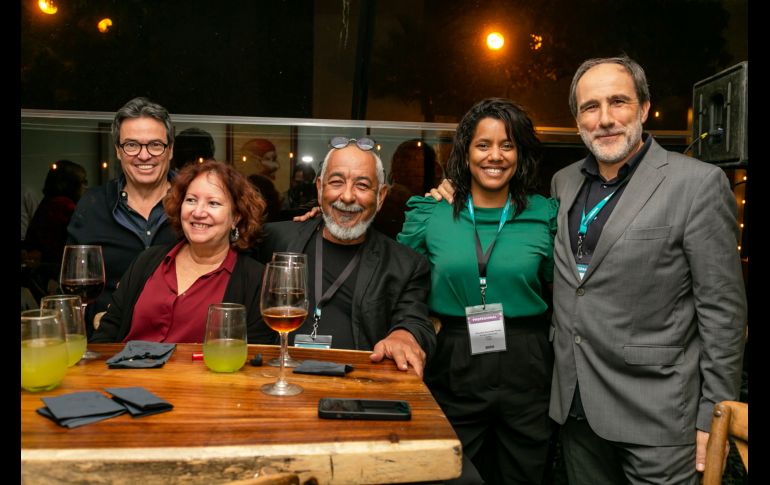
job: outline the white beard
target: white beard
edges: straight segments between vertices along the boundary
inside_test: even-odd
[[[322,214],[326,227],[334,238],[344,241],[357,239],[364,235],[367,230],[374,220],[376,212],[367,220],[361,221],[350,227],[346,227],[336,223],[332,216],[322,212]],[[363,207],[357,204],[353,204],[347,205],[338,200],[332,203],[332,207],[342,210],[347,210],[353,212],[358,212],[363,211]]]
[[[603,146],[591,137],[608,133],[618,133],[616,129],[605,131],[604,130],[592,132],[588,132],[580,128],[579,133],[584,143],[595,157],[598,161],[610,164],[618,163],[624,160],[635,151],[641,140],[643,130],[640,111],[636,122],[629,125],[621,132],[625,134],[625,140],[622,144],[609,147]]]

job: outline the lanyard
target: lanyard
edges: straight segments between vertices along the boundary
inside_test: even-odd
[[[501,214],[498,229],[493,240],[485,252],[483,252],[479,236],[476,227],[474,210],[471,195],[469,195],[468,206],[469,214],[474,226],[475,241],[476,247],[476,252],[479,274],[479,284],[483,308],[486,306],[485,299],[485,294],[487,286],[486,278],[487,270],[487,265],[498,236],[505,224],[510,207],[511,196],[509,192],[505,205]]]
[[[319,230],[316,239],[315,262],[315,295],[316,301],[313,320],[313,327],[311,335],[312,340],[316,338],[318,325],[322,313],[321,309],[334,295],[339,288],[348,278],[360,260],[363,244],[360,245],[354,256],[326,292],[322,294],[322,267],[323,261],[322,257],[323,249],[323,245],[322,230]]]
[[[598,214],[605,206],[609,201],[625,183],[628,179],[628,176],[615,190],[606,196],[600,201],[586,214],[584,205],[577,235],[577,252],[576,256],[578,261],[583,259],[584,254],[583,247],[588,227],[593,222],[594,222]]]

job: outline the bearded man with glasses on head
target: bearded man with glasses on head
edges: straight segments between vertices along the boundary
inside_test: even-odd
[[[116,112],[112,125],[112,133],[116,154],[121,164],[122,174],[105,184],[89,189],[79,200],[69,224],[67,244],[93,244],[102,246],[106,279],[104,290],[96,302],[88,305],[86,320],[89,339],[93,331],[92,321],[95,314],[105,311],[119,280],[139,253],[152,245],[174,243],[178,239],[168,223],[162,202],[168,191],[174,175],[170,170],[170,161],[173,156],[174,130],[168,110],[142,96],[131,100]]]
[[[436,336],[428,315],[427,298],[430,288],[430,277],[427,259],[410,248],[398,243],[370,227],[387,194],[383,164],[375,150],[376,143],[368,138],[333,137],[330,142],[330,149],[323,162],[316,186],[323,217],[299,222],[288,221],[265,224],[257,258],[266,263],[275,251],[301,252],[307,255],[309,297],[312,309],[303,325],[290,336],[290,345],[359,350],[372,350],[372,361],[380,361],[384,358],[393,359],[400,370],[406,370],[411,366],[418,375],[422,376],[426,358],[436,346]]]

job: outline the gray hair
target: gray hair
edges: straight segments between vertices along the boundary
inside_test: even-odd
[[[376,165],[376,170],[378,181],[378,190],[379,192],[379,187],[385,184],[385,173],[383,163],[381,159],[377,153],[373,150],[365,151],[370,154],[374,157]],[[338,148],[331,148],[325,157],[321,165],[320,170],[319,179],[323,182],[324,177],[328,161],[332,154]]]
[[[594,58],[586,60],[579,66],[571,82],[569,100],[569,104],[573,117],[577,118],[577,105],[576,90],[577,84],[581,77],[590,69],[600,64],[616,64],[622,66],[631,76],[633,80],[638,100],[640,104],[650,100],[650,95],[649,88],[644,70],[638,63],[625,55],[620,56],[603,58]]]
[[[168,146],[173,146],[174,140],[174,128],[168,111],[162,106],[144,97],[136,97],[128,102],[116,112],[112,125],[111,132],[116,148],[120,143],[120,128],[124,120],[145,117],[150,117],[164,124],[166,130]]]

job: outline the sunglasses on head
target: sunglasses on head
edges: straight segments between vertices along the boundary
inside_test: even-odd
[[[376,147],[376,142],[369,138],[361,138],[359,139],[343,137],[332,137],[329,143],[332,148],[339,149],[344,148],[351,143],[355,143],[358,148],[364,151],[369,151]]]

